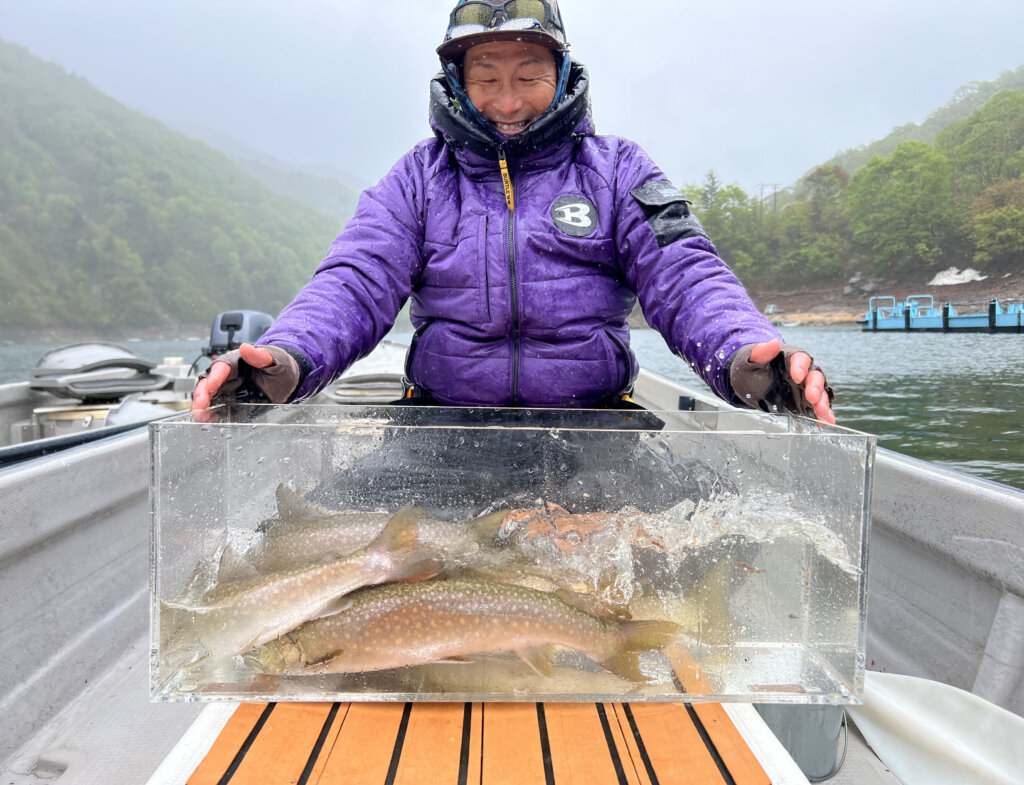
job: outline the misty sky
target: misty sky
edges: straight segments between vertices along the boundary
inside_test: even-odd
[[[754,194],[766,183],[787,185],[840,150],[883,138],[895,125],[921,121],[966,82],[991,79],[1024,63],[1024,0],[896,0],[775,0],[721,0],[697,3],[686,0],[560,0],[573,54],[591,69],[594,114],[599,132],[623,135],[640,142],[677,185],[700,181],[709,169]],[[324,162],[353,173],[366,183],[375,182],[414,143],[427,135],[427,81],[438,69],[434,48],[440,42],[453,0],[47,0],[0,0],[0,36],[80,75],[124,103],[177,127],[206,127],[231,136],[262,152],[293,162]]]

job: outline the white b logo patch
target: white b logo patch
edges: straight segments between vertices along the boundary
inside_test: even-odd
[[[577,237],[588,236],[596,230],[598,225],[598,217],[596,208],[592,202],[581,196],[563,196],[556,200],[551,209],[551,215],[557,226],[565,233]]]

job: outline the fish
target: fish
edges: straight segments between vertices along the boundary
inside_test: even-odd
[[[681,629],[670,621],[604,619],[588,613],[555,596],[521,586],[474,579],[448,579],[409,584],[387,584],[353,592],[337,612],[306,623],[276,640],[251,648],[242,660],[257,673],[280,675],[310,675],[375,671],[429,663],[466,661],[469,656],[512,651],[541,676],[551,676],[558,646],[576,650],[614,674],[633,683],[647,682],[639,666],[638,652],[663,649]]]
[[[347,554],[366,547],[382,530],[390,516],[377,511],[332,510],[304,499],[301,495],[283,484],[276,489],[277,517],[259,522],[254,542],[242,552],[226,547],[220,558],[217,582],[300,566],[321,558],[324,553]],[[456,561],[465,560],[494,540],[505,513],[493,513],[462,521],[443,521],[429,515],[421,508],[409,507],[417,519],[419,541],[443,552]]]
[[[305,622],[330,612],[339,598],[361,587],[392,581],[425,579],[438,573],[444,565],[436,549],[419,543],[415,508],[405,507],[394,514],[377,537],[364,548],[345,556],[323,556],[305,565],[217,584],[203,595],[197,605],[164,604],[169,607],[191,612],[194,634],[211,656],[232,656],[277,638]]]
[[[618,511],[580,514],[571,513],[556,503],[547,501],[537,508],[510,510],[501,518],[495,538],[496,553],[513,554],[517,572],[530,576],[533,581],[540,579],[553,581],[578,593],[591,593],[606,609],[619,613],[628,606],[634,595],[639,578],[635,566],[637,550],[659,547],[651,542],[644,527],[651,517],[635,508],[626,507]]]

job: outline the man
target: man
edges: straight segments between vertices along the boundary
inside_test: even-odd
[[[786,346],[715,251],[685,199],[633,141],[595,134],[590,115],[587,71],[570,57],[556,0],[461,1],[451,13],[445,40],[438,49],[443,71],[431,82],[431,124],[436,136],[417,145],[375,186],[363,194],[357,211],[313,277],[256,346],[247,345],[218,359],[194,392],[193,409],[200,418],[215,396],[232,397],[243,387],[273,402],[297,401],[317,393],[382,339],[409,296],[415,332],[407,358],[408,397],[426,404],[588,408],[623,406],[638,372],[626,321],[637,297],[648,320],[719,396],[736,404],[771,410],[783,408],[834,423],[830,389],[806,352]]]

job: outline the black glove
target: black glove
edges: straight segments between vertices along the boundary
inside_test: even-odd
[[[749,361],[754,344],[742,346],[734,355],[730,363],[729,379],[733,392],[733,403],[772,413],[785,411],[813,418],[817,416],[804,394],[804,383],[797,384],[789,373],[792,355],[801,352],[810,355],[805,351],[795,346],[783,344],[779,353],[768,363],[756,363]],[[824,389],[830,404],[834,399],[834,392],[825,380]],[[813,356],[807,373],[814,370],[824,373],[813,361]]]
[[[271,344],[257,347],[269,351],[274,361],[270,366],[263,368],[254,367],[243,359],[239,350],[233,350],[217,357],[214,362],[227,363],[231,369],[229,375],[214,394],[211,403],[215,404],[232,401],[254,403],[283,403],[289,400],[301,381],[302,375],[298,361],[285,349]],[[208,369],[200,378],[204,378],[210,373]]]

